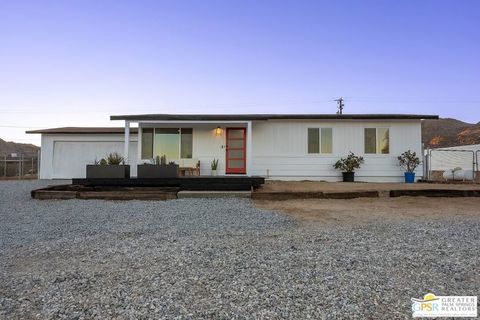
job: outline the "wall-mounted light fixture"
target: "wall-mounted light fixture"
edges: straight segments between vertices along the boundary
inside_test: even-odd
[[[214,129],[214,132],[216,136],[220,136],[222,135],[222,131],[223,131],[221,127],[219,125],[218,127]]]

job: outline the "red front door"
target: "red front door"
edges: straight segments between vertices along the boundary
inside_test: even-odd
[[[246,174],[246,128],[226,128],[226,174]]]

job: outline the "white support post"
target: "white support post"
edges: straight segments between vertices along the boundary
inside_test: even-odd
[[[252,144],[252,121],[248,121],[247,124],[247,141],[246,160],[246,172],[247,176],[251,176],[252,172],[252,151],[253,153]]]
[[[142,159],[142,129],[140,124],[138,125],[137,141],[137,164],[140,164]]]
[[[130,132],[130,123],[129,121],[125,121],[125,128],[124,147],[124,155],[125,163],[128,164],[129,154],[129,150]]]

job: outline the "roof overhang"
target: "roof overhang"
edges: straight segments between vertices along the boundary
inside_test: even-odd
[[[138,115],[114,115],[110,116],[110,120],[141,121],[234,121],[275,120],[411,120],[434,119],[439,119],[438,115],[397,114],[317,114],[140,114]]]
[[[61,127],[59,128],[54,128],[35,130],[31,130],[25,132],[28,134],[123,134],[126,128],[122,127]],[[130,128],[130,133],[137,133],[137,128]]]

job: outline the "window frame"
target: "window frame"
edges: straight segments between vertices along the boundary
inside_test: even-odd
[[[306,152],[307,156],[326,156],[333,155],[334,153],[334,143],[333,145],[334,139],[334,128],[332,127],[316,127],[308,126],[306,129]],[[317,153],[310,153],[308,149],[309,149],[309,129],[317,129],[318,131],[318,148],[319,152]],[[332,144],[331,152],[327,153],[322,152],[322,132],[321,134],[322,129],[331,129],[331,146]]]
[[[389,126],[381,126],[375,127],[371,126],[369,127],[363,127],[362,133],[363,149],[363,154],[367,156],[390,156],[391,154],[391,146],[392,148],[391,141],[391,127]],[[376,152],[374,153],[366,153],[365,138],[365,130],[367,129],[375,129],[375,148]],[[379,142],[379,135],[378,133],[379,129],[387,129],[388,131],[389,148],[388,153],[383,153],[379,152],[378,148]]]

